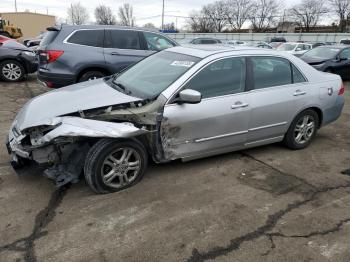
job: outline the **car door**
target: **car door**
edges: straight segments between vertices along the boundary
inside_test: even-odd
[[[140,34],[142,34],[138,31],[125,29],[109,29],[105,31],[105,46],[104,50],[105,62],[108,68],[113,72],[118,72],[127,67],[139,61],[148,55],[146,51],[142,49]]]
[[[173,159],[206,154],[217,151],[226,150],[244,145],[246,141],[250,111],[250,101],[245,91],[246,73],[246,62],[245,58],[225,58],[213,62],[207,65],[196,74],[185,84],[183,88],[196,90],[202,94],[202,99],[200,103],[196,104],[177,103],[173,102],[166,105],[164,109],[163,119],[161,131],[162,142],[165,153],[167,159]]]
[[[277,139],[284,135],[287,129],[291,118],[294,106],[293,102],[295,89],[293,85],[290,62],[285,58],[269,56],[257,56],[249,58],[251,70],[251,76],[253,88],[250,92],[251,96],[250,100],[251,104],[250,108],[251,116],[250,115],[249,131],[247,137],[247,145],[256,144],[273,139]]]
[[[337,74],[344,78],[349,78],[350,72],[350,48],[346,48],[339,53],[337,61],[335,64],[335,68],[334,69]]]

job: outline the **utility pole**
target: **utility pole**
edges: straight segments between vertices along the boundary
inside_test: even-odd
[[[17,0],[15,0],[15,12],[17,12]]]
[[[161,29],[164,30],[164,1],[166,0],[163,0],[162,3],[162,22]]]

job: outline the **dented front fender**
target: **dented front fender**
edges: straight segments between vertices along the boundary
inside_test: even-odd
[[[150,132],[145,129],[136,127],[131,123],[127,122],[121,123],[108,122],[82,118],[78,117],[57,117],[51,122],[58,123],[57,127],[37,140],[38,144],[44,144],[49,142],[56,138],[61,137],[100,137],[121,138],[125,138],[137,136],[143,134]]]

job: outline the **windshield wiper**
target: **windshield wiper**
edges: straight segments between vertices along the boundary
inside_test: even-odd
[[[118,82],[114,81],[113,82],[114,86],[115,85],[125,93],[125,94],[130,95],[131,93],[131,91],[127,89],[124,85]]]

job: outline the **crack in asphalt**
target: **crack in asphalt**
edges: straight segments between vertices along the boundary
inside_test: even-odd
[[[272,237],[294,238],[308,238],[316,236],[323,236],[328,234],[337,232],[341,230],[344,224],[348,223],[350,222],[350,218],[347,218],[340,221],[334,226],[331,228],[325,230],[319,231],[310,232],[310,233],[302,235],[286,235],[282,233],[278,232],[271,233],[267,234]]]
[[[331,191],[350,187],[350,182],[341,185],[318,188],[310,184],[306,181],[302,179],[299,180],[304,182],[311,187],[309,196],[305,197],[304,200],[298,200],[294,202],[287,205],[287,207],[278,211],[273,214],[269,215],[264,225],[261,226],[256,229],[255,230],[233,239],[231,239],[229,244],[225,246],[220,246],[214,247],[208,251],[200,252],[196,248],[192,250],[192,256],[186,261],[193,262],[198,262],[216,258],[222,256],[224,256],[234,251],[238,250],[243,243],[257,239],[263,236],[267,236],[271,242],[271,249],[276,247],[273,241],[273,233],[268,233],[273,230],[281,218],[292,211],[301,207],[313,201],[321,194],[326,193]],[[328,230],[323,231],[319,232],[315,232],[305,235],[306,236],[310,235],[310,237],[318,234],[323,234],[330,233],[337,230],[340,230],[343,224],[350,221],[350,220],[346,219],[339,222],[335,227]],[[284,174],[283,172],[268,164],[246,153],[241,154],[245,156],[255,160],[264,165],[269,167],[278,172]],[[267,252],[262,255],[268,255],[270,251]]]
[[[36,215],[34,224],[32,232],[29,236],[22,238],[16,240],[11,243],[1,246],[0,247],[0,253],[6,251],[19,251],[24,252],[24,261],[29,262],[36,262],[37,260],[35,253],[35,241],[40,238],[48,234],[48,231],[42,231],[54,218],[56,214],[56,210],[61,203],[63,199],[66,194],[69,186],[59,188],[53,192],[51,196],[47,206],[43,209]]]
[[[259,159],[258,159],[251,155],[245,152],[240,152],[241,155],[253,160],[283,175],[293,177],[297,180],[301,182],[303,184],[309,187],[314,190],[317,190],[317,187],[313,185],[304,179],[299,177],[285,172],[263,161]]]

